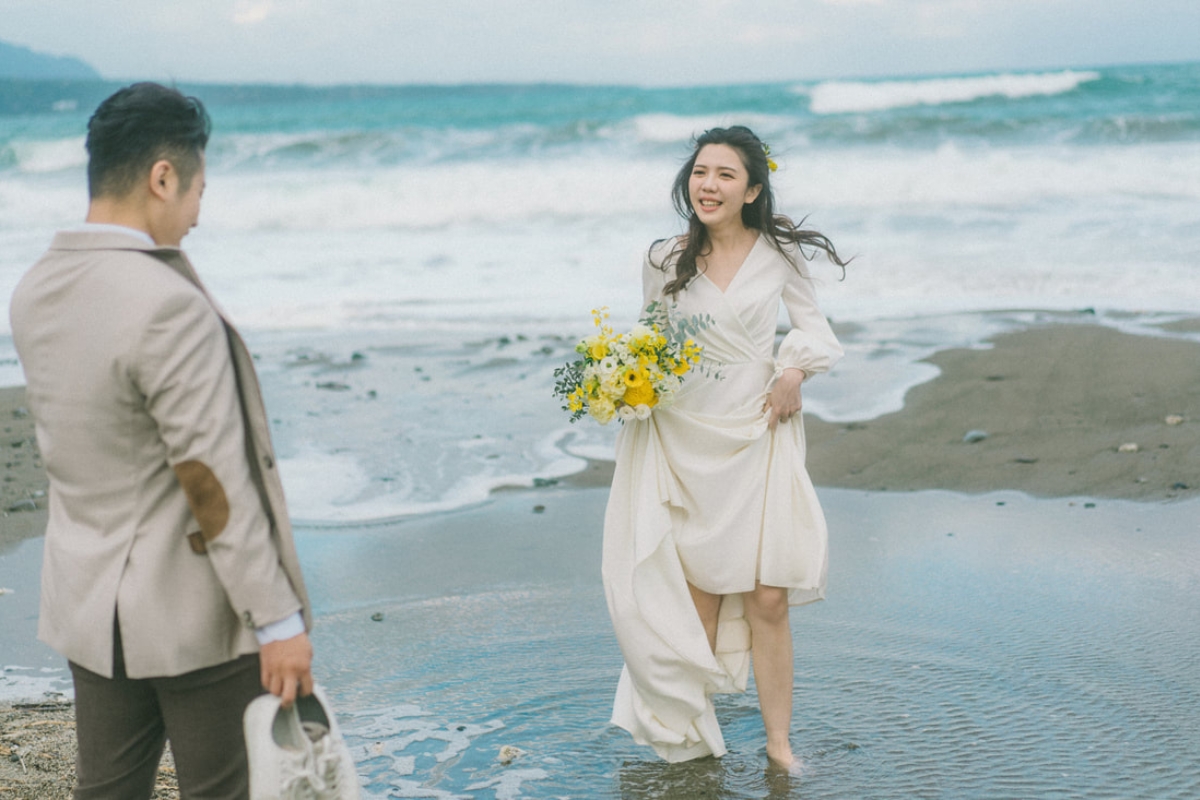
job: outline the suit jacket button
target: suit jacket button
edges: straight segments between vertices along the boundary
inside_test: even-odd
[[[253,621],[252,615],[250,611],[246,611],[243,615],[243,618],[245,626],[252,629],[255,627]]]
[[[263,456],[263,463],[267,469],[273,469],[273,460],[270,455]]]

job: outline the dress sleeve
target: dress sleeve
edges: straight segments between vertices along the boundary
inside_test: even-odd
[[[792,327],[780,345],[776,361],[776,376],[788,368],[800,368],[805,374],[805,380],[815,374],[826,372],[841,358],[844,352],[832,330],[828,321],[817,305],[813,279],[805,268],[804,260],[799,259],[801,270],[788,268],[788,277],[781,295]]]
[[[662,242],[657,242],[644,256],[642,273],[643,295],[641,310],[644,311],[651,302],[664,300],[664,288],[669,278],[668,272],[660,268],[664,260],[670,253],[675,241],[670,239]]]

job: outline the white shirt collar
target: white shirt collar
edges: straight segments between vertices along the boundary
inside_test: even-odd
[[[149,234],[140,230],[126,226],[116,224],[104,223],[84,222],[78,227],[71,230],[77,232],[88,232],[92,233],[99,232],[119,233],[136,237],[140,240],[152,246],[157,245]]]

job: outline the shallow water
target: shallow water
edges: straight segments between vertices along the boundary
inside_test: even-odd
[[[719,697],[718,712],[731,751],[724,759],[665,765],[606,722],[620,664],[598,580],[599,519],[605,492],[550,491],[501,495],[492,506],[395,528],[306,535],[301,539],[318,603],[327,609],[317,632],[323,671],[347,718],[345,725],[374,796],[424,797],[753,798],[782,797],[1194,797],[1200,789],[1200,662],[1200,549],[1194,523],[1196,506],[1030,499],[1014,493],[967,497],[941,493],[882,495],[823,490],[834,538],[829,601],[792,613],[797,647],[796,711],[792,742],[808,769],[799,780],[767,772],[755,695]],[[508,767],[495,761],[503,744],[526,752]]]
[[[755,695],[720,696],[716,705],[730,751],[726,757],[668,766],[606,723],[621,662],[599,584],[600,527],[606,491],[552,488],[498,493],[484,506],[385,525],[298,531],[298,543],[318,615],[316,672],[334,699],[370,797],[571,798],[1193,798],[1200,792],[1200,549],[1194,503],[1153,504],[1075,499],[1036,500],[1014,493],[965,496],[939,492],[884,494],[821,490],[833,537],[828,601],[792,611],[797,655],[793,746],[808,768],[800,779],[768,772]],[[0,663],[40,668],[27,613],[33,598],[23,591],[0,599],[4,615]],[[0,556],[0,578],[37,569],[37,541]],[[496,760],[504,744],[524,752],[507,767]],[[45,675],[24,668],[8,676]]]

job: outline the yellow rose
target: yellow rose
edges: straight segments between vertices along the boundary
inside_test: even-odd
[[[641,381],[636,385],[632,385],[627,388],[623,397],[623,401],[630,406],[645,405],[652,408],[657,402],[657,398],[653,387],[648,381]]]
[[[592,400],[589,406],[589,413],[601,424],[606,424],[612,419],[615,412],[615,405],[605,397],[600,397]]]

